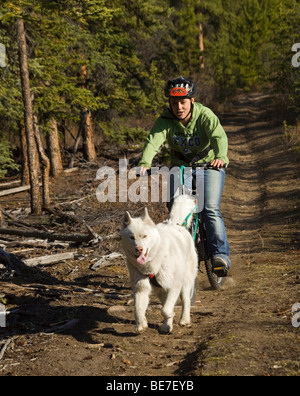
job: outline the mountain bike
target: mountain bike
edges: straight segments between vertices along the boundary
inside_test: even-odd
[[[212,265],[212,260],[208,252],[207,235],[206,226],[202,215],[200,211],[200,213],[194,213],[190,230],[191,234],[194,239],[196,248],[198,253],[199,271],[203,273],[202,266],[202,261],[205,266],[205,270],[208,277],[209,282],[211,286],[214,290],[218,290],[224,285],[226,278],[224,277],[219,277],[213,272]],[[200,164],[197,168],[201,167],[204,171],[210,169],[218,170],[205,163],[206,164]],[[195,176],[193,173],[192,195],[196,195],[196,189]],[[181,167],[181,185],[184,185],[183,177],[184,167]]]

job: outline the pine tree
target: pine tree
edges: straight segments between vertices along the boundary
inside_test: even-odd
[[[26,135],[29,167],[31,190],[31,209],[33,214],[41,214],[41,207],[40,190],[38,176],[38,170],[39,164],[37,154],[33,121],[33,114],[31,94],[28,66],[26,37],[23,19],[19,18],[16,23],[19,52],[19,61],[22,86],[24,109],[24,119]]]

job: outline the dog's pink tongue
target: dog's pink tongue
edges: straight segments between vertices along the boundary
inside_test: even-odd
[[[144,254],[143,254],[137,258],[137,260],[138,264],[143,265],[145,264],[146,260],[146,258]]]

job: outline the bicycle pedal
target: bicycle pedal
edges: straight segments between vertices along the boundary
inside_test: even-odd
[[[213,267],[213,272],[216,276],[221,277],[227,277],[228,273],[228,268],[222,267],[215,267],[214,269]]]
[[[212,260],[212,269],[214,274],[219,277],[225,277],[228,275],[229,267],[225,260],[222,258],[218,257]]]

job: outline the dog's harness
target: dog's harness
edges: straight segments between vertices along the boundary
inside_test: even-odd
[[[194,212],[196,212],[196,220],[195,225],[194,236],[193,238],[195,243],[196,239],[196,234],[198,222],[199,215],[198,214],[198,206],[196,205],[194,209],[191,212],[186,218],[183,224],[181,225],[186,228],[188,223],[189,218],[193,215]]]
[[[150,283],[153,284],[151,285],[159,288],[163,288],[162,287],[158,282],[156,277],[155,274],[152,274],[148,275],[148,276],[150,280]]]
[[[195,227],[193,240],[196,241],[196,235],[198,223],[199,217],[198,210],[198,206],[196,205],[195,207],[187,217],[182,225],[183,227],[187,228],[188,221],[191,216],[192,216],[194,212],[196,212]],[[184,184],[184,172],[185,166],[181,166],[180,171],[180,181],[182,187]]]

